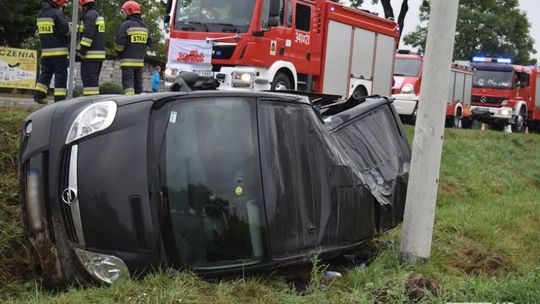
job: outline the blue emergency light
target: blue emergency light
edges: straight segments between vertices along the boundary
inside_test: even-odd
[[[497,58],[497,63],[502,63],[511,64],[512,62],[512,60],[508,58]]]
[[[492,63],[511,64],[512,62],[513,61],[509,58],[493,58],[478,56],[474,56],[472,59],[473,62],[483,62],[487,63],[494,62]]]

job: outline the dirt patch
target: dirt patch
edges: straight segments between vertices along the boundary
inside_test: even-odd
[[[454,197],[458,196],[460,192],[460,188],[446,181],[442,180],[441,179],[441,183],[439,185],[439,192],[449,197]]]
[[[472,247],[464,247],[451,261],[451,265],[469,275],[478,275],[485,274],[490,276],[494,276],[500,273],[510,271],[514,268],[509,259],[500,253],[483,251]]]
[[[405,292],[408,298],[413,302],[417,302],[425,298],[436,297],[440,295],[442,289],[441,284],[437,282],[432,279],[424,277],[420,275],[411,275],[407,280],[405,284]]]

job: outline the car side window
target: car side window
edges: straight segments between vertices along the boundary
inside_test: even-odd
[[[519,81],[520,87],[524,88],[529,87],[530,83],[530,76],[528,73],[524,72],[518,72],[517,75],[517,79],[515,80]]]
[[[310,30],[311,10],[309,6],[304,5],[300,4],[296,4],[296,15],[295,26],[297,30],[299,30],[309,32]]]
[[[288,28],[290,28],[292,27],[293,13],[293,9],[292,0],[287,0],[286,7],[286,19],[285,23]]]

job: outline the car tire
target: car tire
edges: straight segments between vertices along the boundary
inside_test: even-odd
[[[449,128],[462,128],[462,113],[461,109],[458,109],[456,115],[454,116],[448,116],[446,119],[446,127]]]
[[[516,133],[520,133],[524,132],[525,128],[526,119],[527,119],[526,115],[526,111],[524,107],[523,106],[520,110],[519,115],[515,117],[515,122],[512,127],[512,131]]]
[[[271,85],[271,90],[273,91],[288,90],[292,90],[293,88],[291,81],[288,76],[284,73],[280,72],[278,72],[274,78]]]

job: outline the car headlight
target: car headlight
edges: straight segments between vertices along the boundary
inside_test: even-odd
[[[233,87],[242,88],[252,88],[254,84],[255,78],[255,73],[251,72],[233,72],[232,75],[232,85]]]
[[[512,110],[508,108],[504,108],[500,110],[499,113],[504,116],[510,116],[512,114]]]
[[[406,84],[402,87],[401,92],[403,94],[410,94],[414,93],[414,86],[411,84]]]
[[[126,279],[130,277],[129,271],[125,263],[119,258],[115,256],[97,253],[75,248],[75,253],[86,270],[95,278],[106,283],[111,284],[121,279]]]
[[[107,128],[111,125],[115,118],[117,110],[117,104],[113,101],[105,101],[101,102],[97,102],[88,106],[83,110],[81,111],[72,124],[66,139],[66,144]]]
[[[501,103],[502,106],[504,106],[508,105],[509,101],[507,100],[503,100]]]
[[[177,75],[179,70],[175,69],[166,68],[164,72],[165,77],[173,77]]]

